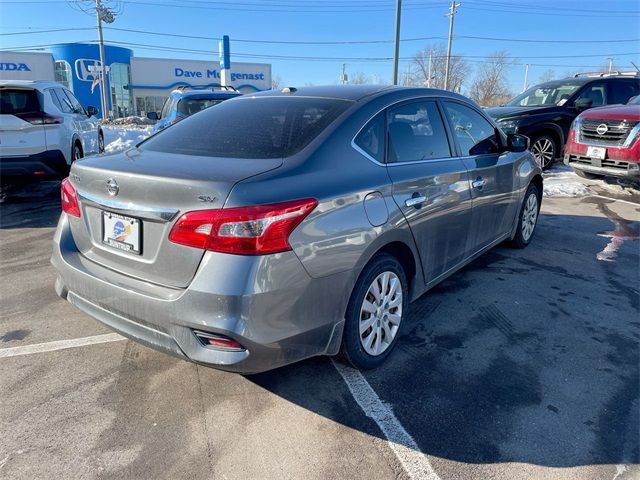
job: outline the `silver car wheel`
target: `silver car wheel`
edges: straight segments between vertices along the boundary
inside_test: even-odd
[[[542,137],[535,142],[531,147],[531,152],[539,166],[543,168],[550,164],[554,158],[554,151],[555,149],[552,141],[546,137]]]
[[[522,230],[522,236],[525,242],[528,242],[534,231],[536,224],[538,213],[538,199],[536,193],[531,193],[527,199],[523,210],[521,226]]]
[[[398,331],[402,319],[403,291],[400,279],[396,274],[390,271],[385,271],[376,277],[369,287],[362,303],[359,320],[359,336],[361,344],[366,353],[373,356],[379,356],[387,350],[393,341]]]

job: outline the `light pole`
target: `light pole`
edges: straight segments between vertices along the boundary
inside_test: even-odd
[[[528,80],[529,64],[525,64],[525,75],[523,89],[522,91],[525,92],[523,91],[527,90],[528,84]]]

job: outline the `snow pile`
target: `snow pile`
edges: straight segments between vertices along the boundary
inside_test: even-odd
[[[103,125],[108,126],[112,125],[121,126],[141,126],[152,125],[157,122],[146,117],[140,116],[130,116],[128,117],[118,118],[106,120],[102,121]]]
[[[107,126],[103,126],[105,146],[105,153],[111,154],[126,150],[134,146],[146,138],[152,133],[152,126],[143,127],[143,128],[130,124],[119,127]]]
[[[587,196],[592,194],[592,192],[573,171],[570,167],[563,165],[556,165],[543,174],[544,178],[544,195],[550,197],[572,197]]]

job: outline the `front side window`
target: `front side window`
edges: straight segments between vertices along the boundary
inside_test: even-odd
[[[73,91],[73,86],[71,70],[70,64],[63,60],[55,61],[54,67],[55,71],[55,81],[62,84],[66,88]]]
[[[422,101],[408,104],[389,110],[387,122],[388,140],[388,163],[419,161],[451,157],[451,152],[443,122],[435,101]]]
[[[138,145],[143,150],[148,150],[188,155],[233,158],[263,159],[288,157],[300,151],[313,140],[353,103],[349,101],[323,98],[297,97],[251,97],[228,100],[213,108],[204,110],[201,114],[189,117]]]
[[[591,100],[590,106],[593,107],[602,106],[608,104],[607,100],[606,85],[604,82],[599,82],[597,83],[593,83],[587,86],[580,94],[576,99],[574,103],[577,103],[584,100]]]
[[[62,90],[63,94],[65,95],[69,102],[71,106],[73,113],[79,113],[86,114],[85,110],[84,109],[77,99],[70,91],[66,90]]]
[[[368,155],[380,163],[384,163],[385,149],[385,119],[384,114],[379,114],[373,118],[357,136],[355,140],[355,144]]]
[[[492,124],[479,113],[472,109],[459,103],[451,102],[444,102],[446,112],[449,118],[456,139],[461,149],[463,156],[469,156],[500,153],[500,142],[496,130]]]

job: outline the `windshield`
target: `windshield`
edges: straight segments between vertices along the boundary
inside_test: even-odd
[[[516,97],[507,104],[509,106],[536,107],[562,105],[583,85],[580,83],[548,83],[537,86],[531,88]]]
[[[184,116],[189,116],[211,106],[216,105],[220,103],[226,99],[194,98],[187,98],[179,101],[177,107],[177,112]]]
[[[182,121],[142,142],[139,149],[186,155],[233,158],[263,159],[284,158],[295,154],[307,145],[353,103],[349,101],[323,98],[299,97],[247,97],[224,101],[215,108],[207,109]]]

